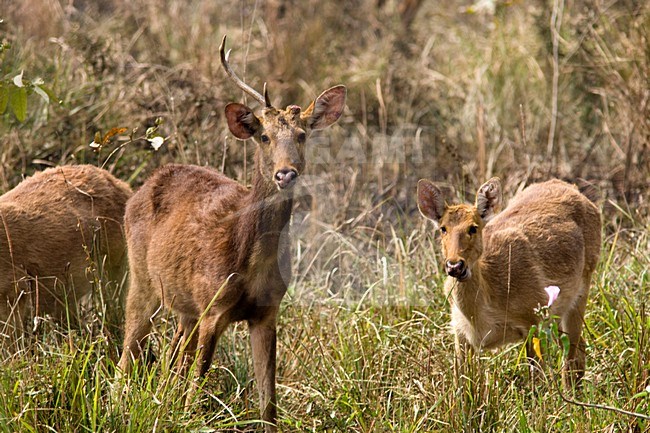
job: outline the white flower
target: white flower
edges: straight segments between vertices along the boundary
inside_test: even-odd
[[[163,137],[159,136],[156,136],[149,139],[148,140],[153,148],[157,151],[162,145],[163,144],[165,140]]]
[[[557,286],[548,286],[543,289],[545,290],[547,294],[549,299],[548,302],[547,307],[551,307],[551,306],[555,301],[559,295],[561,289]]]
[[[101,144],[96,142],[93,140],[89,145],[90,147],[96,149],[94,148],[98,148],[102,145]]]
[[[24,87],[24,84],[22,80],[24,71],[21,71],[21,73],[13,78],[13,83],[18,87]]]

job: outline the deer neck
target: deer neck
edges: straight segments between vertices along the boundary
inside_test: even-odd
[[[239,266],[256,266],[266,263],[277,263],[277,257],[282,254],[288,252],[288,245],[286,234],[291,215],[293,203],[293,193],[291,189],[279,191],[275,183],[264,178],[260,172],[256,154],[256,161],[252,187],[243,204],[243,211],[239,220],[238,229],[239,256],[238,261]]]
[[[485,281],[481,274],[480,267],[477,265],[468,279],[462,282],[449,276],[446,283],[449,291],[451,292],[454,304],[470,322],[476,323],[479,319],[480,314],[485,311],[485,305],[489,302],[489,298]]]

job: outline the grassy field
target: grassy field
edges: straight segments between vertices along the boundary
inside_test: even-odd
[[[233,67],[259,90],[266,81],[275,105],[306,104],[323,90],[340,82],[348,87],[348,106],[337,126],[314,135],[293,218],[293,278],[279,318],[278,355],[279,424],[282,431],[421,432],[425,431],[592,432],[650,432],[650,421],[601,408],[588,408],[564,399],[556,377],[561,364],[561,348],[550,346],[541,382],[531,386],[521,344],[482,354],[473,363],[469,384],[464,390],[454,385],[453,338],[449,331],[449,303],[442,290],[441,256],[432,227],[419,216],[415,201],[416,181],[424,176],[454,188],[459,200],[472,200],[477,186],[492,175],[502,178],[507,199],[528,183],[553,177],[590,180],[602,193],[603,247],[585,319],[588,370],[581,391],[565,391],[566,398],[650,415],[650,213],[648,184],[650,177],[650,4],[631,1],[497,1],[494,10],[479,9],[470,2],[427,2],[356,0],[345,2],[294,1],[120,0],[101,1],[0,0],[0,84],[8,90],[21,70],[28,90],[24,119],[10,103],[0,120],[0,193],[10,190],[24,177],[49,166],[78,163],[99,164],[137,188],[155,168],[170,161],[215,166],[243,184],[250,182],[254,144],[236,141],[228,132],[222,109],[227,102],[246,100],[220,69],[217,47],[227,33]],[[0,432],[254,431],[259,414],[246,325],[232,326],[220,341],[214,364],[188,412],[182,406],[187,385],[170,371],[167,354],[174,325],[173,318],[163,314],[151,344],[157,361],[132,373],[127,391],[115,377],[121,336],[112,330],[123,314],[118,301],[97,299],[84,327],[65,330],[43,321],[16,353],[2,353],[0,360]],[[152,126],[166,142],[155,151],[145,135]],[[49,103],[33,89],[38,77],[50,92]],[[102,140],[114,128],[127,128],[93,149],[89,143]]]

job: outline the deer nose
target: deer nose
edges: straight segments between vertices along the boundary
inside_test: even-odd
[[[275,174],[275,181],[277,185],[281,190],[288,186],[291,185],[298,176],[297,170],[286,168],[278,170]]]
[[[452,277],[461,280],[465,280],[468,276],[468,269],[464,260],[460,259],[461,260],[455,261],[447,260],[445,264],[445,269],[447,274]]]

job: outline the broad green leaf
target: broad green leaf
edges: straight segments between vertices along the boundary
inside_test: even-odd
[[[12,89],[9,99],[9,105],[18,121],[22,122],[25,120],[27,113],[27,93],[26,88],[22,87],[16,87]]]
[[[0,115],[4,114],[6,110],[8,104],[9,96],[9,89],[4,85],[0,84]]]

